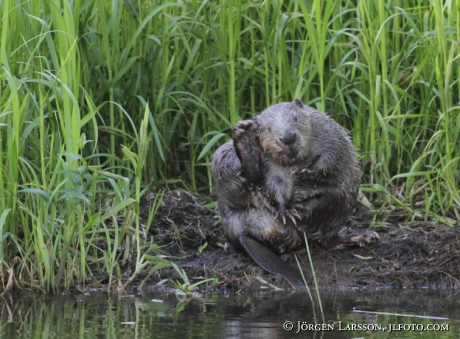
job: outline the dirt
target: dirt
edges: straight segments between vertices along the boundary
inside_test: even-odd
[[[381,215],[358,206],[339,235],[346,236],[368,229],[373,224],[372,230],[376,231],[380,238],[377,242],[366,247],[337,251],[327,251],[316,244],[310,244],[309,248],[318,284],[322,287],[370,289],[405,288],[429,288],[458,289],[460,285],[460,226],[451,227],[443,226],[431,221],[407,221],[413,217],[404,212],[395,212],[389,215]],[[217,278],[217,284],[213,286],[209,284],[202,285],[201,289],[225,292],[253,289],[274,288],[293,289],[291,285],[280,277],[267,273],[253,262],[246,254],[237,251],[226,243],[217,209],[209,209],[203,206],[213,201],[213,197],[205,196],[196,196],[181,190],[176,190],[166,193],[153,221],[149,234],[167,259],[175,263],[183,269],[192,283],[208,278]],[[156,283],[164,279],[182,280],[173,268],[164,268],[155,272],[145,283],[149,288],[156,289],[171,286],[168,282],[157,288]],[[307,275],[309,286],[313,285],[310,265],[307,250],[302,250],[282,256],[288,264],[295,265],[295,254]],[[141,211],[146,223],[149,211],[156,195],[150,192],[142,200]],[[146,276],[150,267],[139,275],[139,280]]]

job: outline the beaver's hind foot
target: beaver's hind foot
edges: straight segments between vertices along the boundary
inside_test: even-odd
[[[339,238],[331,242],[325,246],[329,250],[339,250],[351,248],[356,247],[363,247],[368,245],[378,240],[380,236],[374,231],[365,231],[365,232],[357,234],[347,237],[343,238]]]

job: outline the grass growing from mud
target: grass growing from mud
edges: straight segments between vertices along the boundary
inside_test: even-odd
[[[110,281],[130,255],[136,256],[136,272],[147,264],[145,253],[156,254],[155,243],[145,243],[143,234],[151,225],[141,225],[139,219],[139,201],[147,184],[154,188],[180,186],[188,190],[208,193],[213,191],[209,163],[215,149],[227,140],[236,121],[250,117],[270,105],[299,97],[307,104],[329,113],[350,131],[360,155],[363,168],[362,190],[369,193],[379,206],[405,209],[412,217],[431,218],[449,224],[460,221],[459,167],[460,99],[459,72],[460,12],[455,1],[444,4],[440,1],[286,1],[180,1],[176,2],[76,0],[23,1],[3,0],[1,4],[0,79],[0,268],[4,289],[17,283],[52,290],[96,280],[102,275]]]

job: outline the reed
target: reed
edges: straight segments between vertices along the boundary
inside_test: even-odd
[[[76,0],[72,2],[57,0],[16,1],[3,0],[1,4],[0,70],[0,268],[3,278],[9,269],[23,283],[50,290],[88,281],[94,273],[90,268],[104,262],[111,268],[106,274],[110,276],[116,267],[115,248],[124,243],[137,257],[138,268],[142,266],[141,243],[138,204],[146,184],[167,188],[178,186],[197,192],[212,193],[210,160],[215,149],[228,139],[236,121],[249,118],[269,105],[299,97],[306,103],[328,113],[349,130],[360,154],[363,167],[362,191],[370,195],[375,205],[407,209],[409,216],[435,219],[448,225],[460,221],[459,166],[460,153],[459,70],[460,11],[456,2],[399,0],[389,1],[314,0],[304,1],[235,1],[185,0],[176,2]],[[107,249],[97,248],[101,238],[110,243]],[[116,219],[119,215],[127,216],[121,225]]]

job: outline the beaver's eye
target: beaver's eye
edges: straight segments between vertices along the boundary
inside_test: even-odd
[[[294,114],[293,117],[294,121],[297,122],[298,120],[297,114]]]

